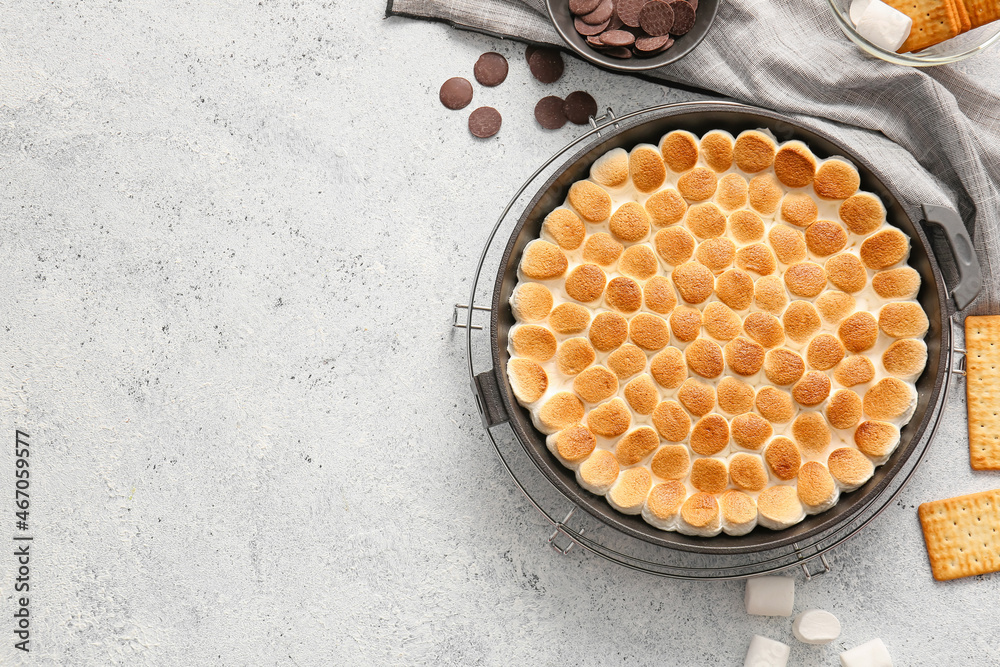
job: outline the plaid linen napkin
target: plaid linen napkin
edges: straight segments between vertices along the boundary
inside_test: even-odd
[[[645,77],[701,88],[735,100],[795,116],[800,124],[832,134],[878,168],[881,179],[898,192],[909,216],[916,220],[924,218],[918,205],[928,203],[957,209],[971,232],[983,269],[983,291],[965,314],[1000,314],[1000,91],[989,91],[953,65],[924,69],[897,66],[866,55],[840,32],[823,1],[784,3],[771,0],[727,0],[721,3],[715,23],[700,46],[676,63],[645,73]],[[445,21],[459,28],[566,48],[550,23],[542,0],[390,0],[385,14]],[[1000,70],[1000,50],[976,56],[993,59]],[[949,274],[948,253],[938,253]]]

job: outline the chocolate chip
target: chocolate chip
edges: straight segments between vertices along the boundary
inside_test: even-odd
[[[473,97],[473,89],[471,84],[467,79],[460,77],[455,77],[446,81],[442,86],[439,93],[440,100],[445,107],[454,110],[462,109],[470,103]]]
[[[639,17],[640,25],[650,36],[660,36],[669,34],[673,26],[674,18],[674,13],[672,7],[668,4],[659,0],[652,0],[641,9]]]
[[[602,0],[601,4],[593,11],[580,17],[586,23],[593,25],[603,23],[611,18],[614,12],[614,4],[613,0]]]
[[[564,70],[564,65],[561,54],[557,51],[552,49],[537,48],[529,59],[529,67],[533,76],[539,81],[543,83],[553,83],[561,78]]]
[[[684,0],[676,0],[669,4],[673,11],[673,25],[670,30],[670,33],[677,36],[684,35],[692,29],[695,23],[695,10],[689,3]]]
[[[630,32],[622,30],[616,30],[612,31],[607,31],[601,34],[601,40],[604,45],[615,47],[624,47],[631,46],[635,41],[635,35]]]
[[[673,41],[669,35],[653,37],[649,36],[637,38],[635,42],[635,47],[638,51],[649,52],[657,51],[663,47],[668,41]]]
[[[563,104],[563,111],[567,119],[575,124],[582,125],[587,124],[591,116],[597,117],[597,103],[591,95],[583,91],[575,91],[567,96]]]
[[[616,15],[622,20],[624,24],[633,27],[639,27],[639,15],[641,8],[650,0],[619,0],[616,7]]]
[[[569,8],[572,13],[576,15],[582,15],[587,14],[593,11],[600,5],[602,0],[569,0]]]
[[[553,130],[558,129],[564,126],[567,120],[566,115],[563,110],[564,103],[562,99],[556,96],[548,96],[541,99],[536,105],[534,110],[534,114],[537,121],[543,128]]]
[[[591,36],[599,34],[608,28],[610,24],[610,20],[609,20],[597,25],[591,25],[584,22],[577,16],[574,20],[574,27],[578,33],[584,36]]]
[[[485,106],[476,109],[470,115],[468,124],[471,133],[477,137],[482,138],[487,138],[496,134],[500,129],[502,122],[502,118],[499,112],[495,108]]]
[[[508,62],[504,56],[495,52],[489,52],[481,55],[474,67],[474,75],[478,82],[485,86],[491,87],[496,86],[503,82],[506,78],[508,73]]]

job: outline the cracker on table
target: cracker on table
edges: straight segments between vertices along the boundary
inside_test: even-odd
[[[970,18],[972,29],[1000,19],[1000,3],[995,0],[964,0],[965,6]]]
[[[1000,470],[1000,316],[970,316],[965,319],[967,374],[967,404],[970,456],[971,468],[978,470]]]
[[[962,24],[953,0],[886,0],[887,4],[910,17],[913,22],[909,37],[898,50],[899,54],[921,50],[956,36],[962,32]]]
[[[933,576],[940,581],[1000,571],[1000,489],[924,503],[919,506],[919,514]]]

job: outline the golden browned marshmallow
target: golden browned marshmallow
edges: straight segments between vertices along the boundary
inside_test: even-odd
[[[755,288],[753,279],[748,273],[739,269],[729,269],[719,276],[715,288],[717,294],[720,300],[734,310],[744,310],[749,307],[754,297]]]
[[[628,334],[628,321],[621,315],[614,312],[607,311],[598,314],[591,324],[589,334],[590,341],[594,348],[603,352],[608,352],[614,350],[624,343]]]
[[[603,186],[614,188],[624,185],[628,178],[629,172],[629,155],[623,148],[616,148],[602,155],[591,167],[591,179]]]
[[[686,488],[682,482],[674,480],[657,484],[651,489],[646,500],[646,507],[652,515],[661,520],[669,520],[677,515],[687,495]]]
[[[695,453],[705,456],[714,455],[724,450],[728,445],[730,438],[730,432],[727,420],[719,414],[713,413],[700,418],[691,431],[690,446]]]
[[[767,441],[773,434],[773,428],[769,422],[755,413],[748,412],[734,417],[731,424],[732,438],[734,443],[740,447],[756,451],[760,450]]]
[[[791,302],[783,314],[783,324],[786,336],[793,341],[799,343],[804,343],[812,337],[820,328],[821,322],[816,308],[808,302],[799,300]]]
[[[715,389],[711,385],[689,378],[679,387],[677,397],[680,403],[690,412],[698,418],[711,412],[715,405],[716,399]]]
[[[845,357],[845,350],[839,339],[834,335],[824,333],[813,338],[808,345],[806,356],[808,362],[811,367],[820,371],[826,371],[835,367]]]
[[[720,520],[720,511],[718,503],[714,495],[702,492],[697,492],[688,498],[682,506],[680,512],[682,520],[692,528],[698,531],[718,532]]]
[[[784,193],[780,184],[771,173],[763,173],[751,179],[748,186],[748,199],[752,208],[765,215],[771,215],[775,213]]]
[[[742,489],[755,492],[763,490],[766,486],[768,481],[768,474],[759,455],[745,453],[736,453],[729,462],[729,473],[733,484]]]
[[[785,386],[797,382],[803,375],[805,371],[805,363],[800,355],[786,348],[779,348],[767,352],[763,368],[767,379],[778,386]]]
[[[853,353],[860,353],[870,349],[876,344],[878,333],[878,327],[874,316],[865,310],[853,314],[843,320],[838,329],[838,334],[846,349]]]
[[[691,467],[690,479],[693,487],[698,490],[708,493],[718,494],[725,490],[728,484],[728,470],[724,461],[714,458],[700,458],[694,460]]]
[[[573,390],[578,396],[588,403],[598,403],[612,397],[617,392],[619,385],[617,376],[602,365],[595,365],[584,370],[575,377],[573,383]]]
[[[768,233],[768,241],[779,261],[785,264],[792,264],[806,259],[806,246],[804,236],[801,232],[784,225],[775,225]]]
[[[611,308],[624,313],[632,313],[638,310],[642,306],[643,290],[638,283],[627,277],[620,276],[609,281],[605,292],[605,303]]]
[[[759,243],[755,243],[746,246],[737,251],[735,257],[735,263],[738,268],[744,271],[756,273],[761,276],[766,276],[774,273],[777,267],[775,258],[771,250],[765,244]]]
[[[882,225],[886,217],[886,211],[880,199],[873,195],[866,193],[859,193],[849,197],[840,205],[839,212],[840,218],[852,233],[860,235],[866,235],[872,233]]]
[[[818,206],[812,197],[804,193],[789,193],[781,200],[779,215],[781,220],[792,225],[805,228],[814,223],[818,217]]]
[[[632,409],[637,413],[643,415],[647,415],[652,414],[659,402],[659,395],[654,383],[647,373],[633,379],[624,387],[623,394]]]
[[[719,273],[732,265],[736,255],[735,244],[727,238],[719,237],[704,241],[698,245],[695,256],[698,261],[715,273]]]
[[[594,223],[606,220],[611,214],[612,201],[610,195],[601,187],[590,181],[577,181],[570,188],[568,195],[568,202],[579,214],[585,221]]]
[[[537,363],[528,359],[520,358],[512,358],[508,364],[508,375],[512,389],[517,399],[525,403],[533,403],[542,397],[548,387],[548,377],[543,368]]]
[[[784,330],[779,320],[774,316],[764,312],[755,312],[747,315],[743,322],[743,329],[749,337],[764,347],[769,349],[782,345],[785,339]]]
[[[649,313],[640,313],[632,317],[629,326],[629,334],[632,342],[644,350],[655,351],[662,349],[669,343],[670,335],[666,321],[662,317]]]
[[[736,241],[740,243],[749,243],[763,239],[765,229],[762,218],[755,212],[748,210],[739,210],[730,214],[728,221],[728,227]]]
[[[726,171],[732,166],[734,149],[733,138],[727,133],[716,129],[705,134],[701,141],[701,155],[707,165],[718,172]]]
[[[651,427],[642,426],[629,432],[618,441],[615,446],[615,455],[621,466],[629,466],[638,463],[644,459],[659,446],[659,436]]]
[[[826,408],[826,415],[831,425],[838,429],[849,429],[857,425],[861,418],[863,410],[862,398],[854,391],[847,389],[842,389],[833,394]]]
[[[650,373],[657,383],[667,389],[675,389],[687,378],[687,372],[683,357],[683,353],[675,347],[667,347],[655,355],[650,361]]]
[[[754,130],[743,131],[737,138],[733,150],[733,158],[738,168],[747,173],[757,173],[769,167],[774,163],[777,146],[773,139],[761,132]]]
[[[877,420],[889,420],[902,416],[911,406],[915,399],[913,392],[909,385],[895,377],[888,377],[880,380],[866,392],[863,399],[864,413],[871,418]]]
[[[793,188],[799,188],[804,187],[812,183],[816,174],[816,160],[811,151],[802,141],[789,141],[782,145],[775,156],[774,161],[774,170],[777,177],[784,185]]]
[[[818,296],[823,290],[827,282],[825,270],[819,265],[813,262],[804,261],[793,264],[787,268],[784,274],[784,282],[790,293],[796,296],[810,298]]]
[[[845,247],[847,242],[847,232],[839,223],[827,220],[819,220],[806,228],[805,238],[808,249],[817,256],[824,257],[837,253]]]
[[[880,270],[886,269],[904,260],[909,252],[909,242],[908,237],[896,228],[888,228],[874,234],[866,239],[861,245],[859,252],[861,260],[869,269]]]
[[[919,304],[912,302],[897,302],[884,305],[879,313],[878,323],[881,330],[888,335],[894,338],[904,338],[921,337],[926,333],[929,327],[929,321],[923,309]]]
[[[696,202],[706,201],[714,195],[718,187],[718,177],[713,170],[703,167],[697,167],[679,177],[677,184],[677,190],[686,200]]]
[[[752,386],[733,377],[725,377],[719,383],[717,389],[719,407],[728,414],[737,415],[748,412],[752,409],[755,392]]]
[[[608,366],[618,377],[621,380],[631,377],[641,372],[645,369],[647,359],[645,354],[639,347],[629,344],[624,344],[610,354],[607,361]]]
[[[531,325],[519,325],[512,330],[511,337],[512,348],[517,355],[527,357],[539,362],[545,362],[555,355],[557,347],[557,342],[553,333],[543,326]]]
[[[555,332],[564,335],[580,333],[586,329],[590,322],[590,311],[585,307],[575,303],[571,303],[567,302],[555,307],[551,312],[549,319],[549,324]]]
[[[552,310],[554,300],[551,291],[546,287],[538,283],[521,282],[515,290],[511,298],[511,305],[513,313],[518,320],[532,322],[544,320]]]
[[[576,396],[569,392],[557,392],[542,405],[539,414],[539,419],[547,433],[551,433],[563,429],[580,422],[583,418],[585,413],[583,404]]]
[[[663,276],[653,276],[646,283],[643,289],[644,299],[646,307],[654,312],[664,315],[670,314],[677,305],[676,295],[673,287],[669,279]]]
[[[619,262],[619,270],[624,274],[639,280],[646,280],[656,274],[658,266],[655,254],[646,244],[631,246],[624,251]]]
[[[564,253],[557,245],[541,240],[534,240],[527,245],[522,256],[520,267],[522,272],[526,277],[537,280],[549,280],[557,278],[564,274],[568,266],[568,261]]]
[[[652,459],[650,467],[653,473],[660,478],[670,480],[681,480],[687,477],[690,469],[690,457],[687,447],[680,445],[665,445],[658,450]]]
[[[732,211],[743,208],[748,202],[748,182],[741,176],[735,173],[731,173],[719,178],[715,201],[724,211]]]
[[[659,230],[654,237],[654,246],[658,255],[668,265],[675,266],[685,263],[693,256],[695,245],[695,239],[687,230],[679,226],[674,226]]]
[[[574,250],[580,247],[584,240],[586,231],[583,221],[574,213],[570,210],[565,208],[558,208],[551,212],[545,219],[543,223],[542,232],[552,238],[563,250]]]
[[[710,202],[705,202],[692,205],[688,210],[686,216],[686,225],[697,238],[704,239],[718,237],[725,233],[727,219],[717,205]]]
[[[788,481],[795,478],[801,465],[801,454],[796,444],[789,438],[778,436],[773,439],[764,450],[764,458],[772,474],[777,478],[784,481]]]
[[[589,491],[598,494],[604,494],[609,490],[619,476],[620,466],[612,453],[607,450],[596,450],[581,464],[577,471],[577,478],[581,485]]]
[[[813,185],[816,194],[823,199],[832,200],[845,200],[853,195],[857,190],[860,184],[860,177],[856,168],[844,160],[831,159],[824,162],[817,171]]]
[[[583,460],[593,452],[596,446],[596,437],[584,426],[577,424],[564,429],[554,436],[556,449],[559,456],[566,461],[573,463]]]
[[[923,341],[918,339],[901,339],[892,343],[882,355],[883,366],[888,373],[901,377],[907,377],[915,375],[923,371],[927,360],[927,347]]]
[[[557,365],[561,373],[570,376],[575,376],[595,361],[596,355],[594,349],[586,338],[577,337],[568,339],[559,346],[557,353]]]
[[[709,379],[715,378],[722,374],[724,367],[723,353],[721,347],[715,342],[702,338],[698,338],[690,343],[684,351],[685,359],[688,367],[696,374]]]
[[[634,149],[629,156],[629,165],[632,182],[638,191],[646,193],[654,191],[664,183],[666,176],[665,166],[658,152],[651,147],[640,146]]]
[[[641,240],[649,233],[651,222],[646,210],[639,204],[635,202],[625,202],[612,214],[609,223],[609,231],[617,240],[628,243],[633,243]]]
[[[793,387],[792,395],[796,402],[803,406],[810,407],[816,406],[825,400],[829,395],[831,388],[831,382],[827,374],[819,371],[809,371]]]
[[[685,172],[695,167],[699,156],[698,139],[689,132],[677,130],[669,133],[662,138],[659,146],[664,163],[674,172]]]
[[[599,436],[611,438],[619,436],[625,433],[631,425],[631,413],[623,399],[615,398],[592,409],[587,415],[587,425],[593,433]]]
[[[870,360],[866,357],[860,356],[849,356],[842,361],[835,372],[834,377],[838,383],[846,387],[852,387],[861,384],[865,384],[873,380],[875,372],[874,366]]]
[[[850,491],[859,487],[871,477],[874,471],[874,467],[871,461],[857,449],[846,447],[833,450],[828,458],[827,465],[831,474],[845,491]]]
[[[771,386],[764,386],[757,393],[755,400],[755,405],[759,413],[771,423],[785,423],[791,420],[795,413],[795,408],[790,394]]]
[[[804,510],[798,497],[796,486],[779,485],[767,488],[757,497],[758,520],[759,524],[772,529],[783,529],[801,520],[804,515]]]
[[[742,535],[748,533],[756,526],[757,512],[756,505],[753,499],[743,492],[731,489],[722,493],[719,498],[720,512],[722,517],[723,529],[727,534],[736,535]]]
[[[687,436],[691,429],[691,419],[677,401],[664,401],[657,406],[652,415],[653,424],[660,436],[669,442],[682,442]]]
[[[738,315],[722,302],[711,302],[706,305],[703,314],[703,322],[706,332],[715,339],[726,341],[731,340],[738,335],[742,323]]]
[[[856,303],[854,297],[849,294],[835,290],[830,290],[820,295],[815,301],[815,305],[824,320],[830,323],[838,323],[848,315],[854,311]]]
[[[813,461],[805,464],[799,469],[797,484],[797,493],[800,500],[807,510],[814,512],[826,510],[834,503],[837,497],[837,490],[834,480],[829,471],[822,463]]]
[[[788,303],[788,297],[782,280],[776,276],[764,276],[756,281],[754,285],[754,302],[757,307],[769,313],[776,315],[781,313],[785,308]]]
[[[606,275],[602,269],[596,265],[587,263],[579,265],[570,272],[565,281],[565,287],[567,295],[574,300],[586,303],[595,301],[603,295],[606,282]]]
[[[881,459],[889,455],[896,447],[900,438],[900,433],[897,427],[890,423],[877,421],[866,421],[861,423],[855,431],[854,436],[855,444],[861,452],[875,459]]]
[[[725,347],[724,353],[726,364],[733,373],[742,376],[750,376],[756,374],[763,366],[765,355],[765,350],[763,346],[747,338],[740,336],[729,342]]]
[[[654,226],[663,227],[675,224],[681,221],[688,208],[687,204],[678,192],[671,188],[657,192],[647,199],[644,206]]]
[[[671,278],[681,297],[686,303],[695,304],[702,303],[710,297],[715,286],[715,278],[710,269],[697,262],[687,262],[674,268]]]
[[[857,257],[849,253],[843,253],[834,256],[827,260],[825,267],[829,281],[840,290],[847,293],[855,293],[860,291],[867,285],[867,272],[864,266]]]
[[[876,273],[872,279],[872,287],[879,296],[886,299],[903,299],[915,297],[919,291],[921,280],[919,273],[911,267],[906,266]]]
[[[609,234],[602,232],[590,235],[585,241],[583,253],[583,259],[588,262],[592,262],[602,266],[610,266],[616,262],[624,250],[624,246],[615,240]]]
[[[796,417],[791,430],[795,442],[802,452],[809,456],[815,456],[819,454],[829,446],[832,440],[832,434],[823,416],[817,412],[805,412]]]

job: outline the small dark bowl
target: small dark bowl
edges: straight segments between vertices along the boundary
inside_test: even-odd
[[[623,72],[638,72],[653,69],[675,62],[697,47],[707,33],[714,21],[718,8],[719,0],[700,0],[696,15],[696,22],[691,31],[675,40],[674,45],[666,51],[649,58],[641,58],[635,57],[625,60],[612,57],[593,49],[574,28],[574,16],[570,13],[567,0],[546,0],[546,7],[555,28],[567,45],[582,58],[603,68]]]

